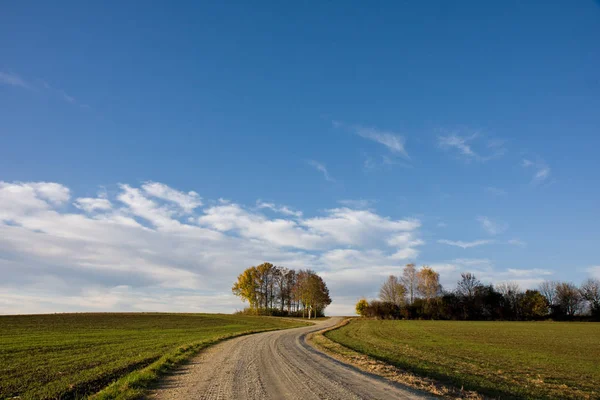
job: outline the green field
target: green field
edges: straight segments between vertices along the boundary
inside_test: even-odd
[[[185,355],[185,351],[198,349],[220,338],[245,332],[297,326],[302,324],[294,321],[269,317],[238,316],[214,314],[166,314],[120,313],[116,314],[67,314],[16,316],[0,316],[0,399],[19,396],[24,399],[59,398],[63,399],[80,398],[84,395],[96,392],[117,378],[155,362],[166,354]],[[193,345],[184,351],[177,348],[187,345]]]
[[[353,319],[347,326],[326,333],[327,337],[347,347],[417,374],[430,377],[439,381],[501,399],[515,398],[540,399],[600,399],[600,323],[520,322],[406,321]]]

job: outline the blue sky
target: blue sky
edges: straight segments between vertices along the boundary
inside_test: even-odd
[[[524,289],[549,278],[578,282],[600,274],[599,238],[600,148],[600,5],[595,1],[412,3],[317,2],[293,5],[278,2],[176,3],[116,2],[55,4],[23,1],[0,6],[0,273],[0,313],[96,310],[231,311],[244,306],[230,294],[230,283],[243,268],[264,261],[315,269],[325,276],[333,295],[332,313],[348,314],[359,296],[375,297],[381,280],[410,262],[437,268],[446,287],[451,288],[461,271],[471,271],[487,282],[517,281]]]

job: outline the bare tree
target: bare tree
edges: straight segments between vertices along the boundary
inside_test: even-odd
[[[551,306],[555,305],[556,301],[556,292],[557,282],[553,281],[545,281],[540,284],[538,289],[541,294],[545,297],[549,305],[550,306]]]
[[[495,286],[496,291],[500,293],[503,297],[507,303],[505,303],[508,311],[512,314],[513,318],[519,318],[522,310],[520,306],[521,300],[523,294],[521,289],[516,282],[505,282],[499,284]]]
[[[417,272],[414,264],[407,264],[404,269],[401,281],[405,288],[409,297],[410,304],[413,304],[417,288]]]
[[[576,286],[571,283],[561,282],[556,285],[556,303],[560,308],[561,312],[568,316],[573,316],[581,310],[583,299],[579,290]]]
[[[590,278],[584,282],[581,286],[580,291],[582,297],[585,301],[589,302],[591,312],[593,316],[600,315],[600,280]]]
[[[461,280],[458,281],[456,291],[458,294],[467,298],[473,298],[476,292],[477,288],[481,287],[482,283],[471,273],[467,272],[468,273],[461,273]]]
[[[381,285],[379,297],[381,301],[385,302],[389,302],[399,306],[403,305],[405,302],[406,289],[397,277],[391,274],[386,281]]]

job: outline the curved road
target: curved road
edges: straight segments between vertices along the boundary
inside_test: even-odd
[[[309,346],[305,341],[305,334],[332,326],[340,322],[340,318],[330,318],[313,326],[261,333],[235,338],[208,348],[184,367],[165,379],[157,389],[149,397],[153,399],[271,399],[275,400],[284,399],[425,399],[431,396],[398,385],[339,362]]]

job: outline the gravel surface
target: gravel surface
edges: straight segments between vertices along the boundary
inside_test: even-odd
[[[248,335],[223,342],[207,349],[189,363],[164,379],[158,388],[149,395],[149,399],[276,399],[420,399],[433,398],[429,395],[412,390],[344,364],[314,349],[305,342],[305,334],[332,326],[340,322],[340,318],[332,318],[320,322],[313,326]]]

